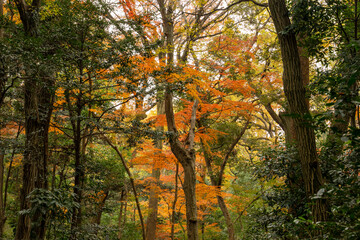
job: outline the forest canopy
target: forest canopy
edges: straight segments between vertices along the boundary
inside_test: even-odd
[[[360,234],[360,115],[359,111],[360,49],[359,31],[360,9],[358,0],[209,0],[0,0],[0,239],[30,240],[74,239],[116,239],[137,240],[174,239],[203,240],[240,239],[357,239]]]

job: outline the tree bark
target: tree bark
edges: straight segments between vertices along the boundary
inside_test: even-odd
[[[289,105],[289,109],[290,113],[293,117],[296,135],[296,143],[299,155],[306,193],[309,198],[318,192],[323,186],[323,179],[319,163],[317,157],[315,137],[314,131],[309,125],[305,118],[310,116],[305,93],[305,88],[302,81],[301,74],[301,67],[296,37],[289,27],[291,25],[287,8],[284,0],[269,0],[269,6],[272,17],[277,33],[279,39],[284,70],[283,75],[283,82],[285,95]],[[316,199],[310,203],[314,222],[321,221],[327,220],[327,209],[325,199]]]
[[[23,186],[20,195],[20,210],[30,209],[31,205],[29,199],[26,197],[35,189],[47,189],[48,185],[47,180],[48,145],[48,133],[50,118],[52,110],[52,95],[50,91],[50,86],[41,86],[37,79],[33,79],[25,81],[25,125],[26,137],[23,167]],[[45,236],[45,215],[38,212],[34,214],[31,220],[29,216],[25,215],[20,215],[17,227],[16,239],[30,239],[30,229],[32,233],[31,235],[39,239],[43,239]],[[31,222],[36,223],[31,226]]]
[[[148,240],[152,240],[156,239],[157,216],[158,214],[158,201],[159,197],[158,196],[157,187],[159,183],[160,177],[160,170],[157,165],[156,158],[154,158],[154,160],[152,172],[152,178],[154,179],[153,188],[152,186],[150,190],[149,207],[149,214],[146,223],[146,239]],[[157,114],[158,116],[164,114],[165,114],[164,107],[164,102],[160,100],[158,100],[157,105]],[[156,140],[155,144],[157,149],[162,149],[162,140]],[[164,131],[163,127],[159,127],[158,126],[157,131]]]
[[[30,66],[26,66],[26,73],[27,77],[24,84],[25,98],[25,128],[26,136],[23,166],[23,185],[20,194],[20,209],[23,210],[31,208],[31,204],[27,196],[36,188],[47,189],[48,185],[47,180],[48,146],[48,132],[50,119],[52,111],[53,94],[52,89],[54,81],[50,73],[34,73]],[[15,239],[19,240],[36,239],[44,239],[45,235],[46,216],[38,211],[31,218],[27,215],[20,215],[18,221]],[[24,29],[26,35],[30,37],[38,37],[38,30],[39,12],[41,0],[33,0],[30,6],[24,1],[19,0],[15,1]]]

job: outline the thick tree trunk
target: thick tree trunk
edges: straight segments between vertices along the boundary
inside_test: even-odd
[[[44,84],[43,79],[30,79],[25,81],[25,124],[26,138],[23,165],[23,186],[20,195],[20,210],[30,209],[31,205],[29,199],[26,197],[35,189],[47,189],[47,173],[48,151],[48,133],[50,118],[52,110],[52,96],[51,89],[52,83]],[[30,227],[31,229],[31,238],[42,239],[45,237],[45,224],[46,216],[37,211],[30,221],[29,215],[20,215],[17,227],[16,239],[30,239]],[[31,222],[35,224],[31,226]]]
[[[173,105],[173,99],[171,87],[167,85],[165,92],[165,112],[168,130],[169,132],[169,141],[171,149],[173,153],[183,168],[185,173],[183,191],[184,189],[186,204],[187,232],[188,240],[199,240],[198,229],[198,225],[196,201],[195,189],[196,185],[195,160],[194,140],[195,132],[196,110],[199,103],[196,99],[194,103],[190,124],[188,147],[187,149],[183,147],[178,138],[178,134],[175,123]],[[171,3],[165,8],[165,0],[158,0],[160,10],[163,20],[163,24],[166,43],[167,55],[167,67],[170,73],[173,69],[174,57],[174,40],[173,3]]]
[[[31,208],[31,204],[27,196],[35,189],[47,189],[48,136],[49,123],[52,111],[53,94],[52,89],[54,81],[50,74],[46,72],[34,72],[31,66],[27,66],[26,72],[27,76],[24,87],[25,91],[24,107],[25,111],[25,127],[26,137],[23,164],[23,185],[20,194],[20,209],[23,210]],[[29,215],[20,215],[18,221],[15,239],[19,240],[36,239],[44,239],[45,235],[46,215],[39,212],[35,212],[31,219]],[[30,7],[25,1],[15,1],[26,35],[32,37],[37,37],[39,16],[39,12],[41,0],[33,0]]]
[[[280,44],[281,51],[284,70],[283,77],[284,90],[289,106],[290,113],[293,117],[296,135],[296,142],[301,164],[302,173],[306,192],[309,198],[320,190],[323,185],[323,180],[321,170],[317,159],[315,135],[313,130],[306,121],[305,117],[310,115],[305,94],[305,90],[301,76],[301,68],[299,54],[295,35],[289,28],[291,24],[288,11],[284,0],[269,0],[269,7],[278,36]],[[314,221],[325,221],[327,217],[326,201],[322,199],[313,200],[311,208]]]

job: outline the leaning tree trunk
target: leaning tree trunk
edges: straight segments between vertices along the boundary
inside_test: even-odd
[[[185,148],[178,138],[178,133],[175,122],[173,106],[172,88],[168,85],[165,91],[165,111],[166,119],[169,135],[169,141],[172,152],[184,169],[184,184],[183,188],[185,196],[186,204],[187,234],[188,240],[199,240],[198,231],[198,225],[196,201],[195,189],[196,187],[196,181],[195,162],[196,158],[194,145],[196,114],[198,104],[198,100],[194,101],[190,123],[188,146]],[[173,71],[174,59],[174,31],[173,8],[171,4],[167,7],[165,7],[165,0],[158,0],[161,14],[163,19],[163,23],[165,39],[165,45],[167,53],[167,68],[169,72]]]
[[[168,129],[170,133],[169,141],[171,149],[173,153],[179,162],[182,166],[184,170],[184,179],[183,188],[185,196],[186,206],[187,232],[188,240],[199,240],[198,231],[198,222],[197,215],[196,196],[195,192],[196,184],[195,157],[194,142],[195,130],[196,112],[198,104],[198,100],[195,100],[192,111],[192,114],[190,122],[189,141],[189,145],[188,150],[184,148],[178,139],[178,133],[175,124],[173,106],[172,99],[172,95],[167,87],[165,95],[165,110],[167,122]]]
[[[320,167],[317,158],[315,136],[314,131],[304,119],[310,114],[305,94],[305,88],[302,81],[301,74],[301,68],[299,55],[295,33],[291,31],[290,26],[291,25],[287,8],[284,0],[269,0],[269,7],[278,36],[280,44],[284,71],[283,74],[283,80],[284,90],[289,106],[290,113],[293,117],[296,136],[296,143],[299,154],[302,172],[306,193],[309,198],[320,190],[323,185],[323,179]],[[314,221],[326,221],[327,215],[326,200],[320,199],[312,201],[311,208]]]

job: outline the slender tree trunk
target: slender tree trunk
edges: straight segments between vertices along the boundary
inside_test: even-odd
[[[313,130],[305,120],[305,117],[310,115],[305,94],[305,90],[301,76],[301,68],[299,55],[297,47],[296,36],[289,28],[291,24],[288,11],[284,0],[269,0],[269,6],[272,17],[279,39],[281,51],[284,70],[283,75],[284,92],[288,102],[290,112],[294,117],[294,121],[296,136],[296,142],[299,154],[302,172],[306,193],[309,198],[320,190],[323,186],[323,179],[317,156],[315,139],[315,135]],[[327,209],[325,199],[319,199],[312,201],[311,208],[314,222],[321,221],[327,220]]]
[[[202,236],[202,240],[205,240],[205,224],[203,220],[201,223],[201,230]]]
[[[250,120],[247,120],[241,132],[235,139],[227,150],[220,168],[220,170],[216,177],[213,170],[211,153],[206,150],[202,141],[201,142],[204,154],[206,165],[212,186],[217,187],[221,192],[222,181],[226,165],[230,155],[245,133],[250,123]],[[218,204],[224,216],[225,220],[228,230],[228,234],[229,240],[235,240],[235,232],[234,225],[225,202],[221,195],[217,195]]]
[[[149,214],[146,223],[146,239],[148,240],[152,240],[156,239],[156,228],[157,224],[158,206],[158,189],[157,189],[159,178],[160,180],[160,169],[154,167],[152,171],[152,176],[154,180],[155,181],[151,184],[153,185],[150,190],[149,207],[148,205],[149,210]]]
[[[124,224],[125,224],[123,219],[123,215],[126,216],[126,208],[125,206],[127,198],[127,190],[123,189],[121,192],[120,202],[120,209],[118,223],[118,239],[121,239],[122,235],[122,229]],[[125,220],[125,217],[124,218]]]
[[[134,179],[128,166],[127,165],[125,160],[122,154],[118,148],[104,135],[106,134],[102,134],[102,136],[105,142],[106,142],[115,150],[121,161],[130,180],[130,183],[134,193],[134,196],[136,204],[135,209],[137,208],[140,220],[142,232],[142,236],[143,240],[146,240],[146,235],[145,231],[146,231],[142,213],[138,196],[134,181]],[[134,213],[134,217],[135,219],[135,215]]]
[[[15,145],[12,150],[8,169],[7,170],[7,174],[4,182],[5,173],[4,162],[4,155],[0,155],[1,163],[2,169],[0,170],[1,174],[1,178],[0,182],[1,186],[0,185],[2,197],[1,198],[1,208],[2,208],[0,220],[0,240],[1,238],[4,230],[4,226],[7,219],[6,212],[6,211],[8,192],[9,181],[12,169],[12,166],[16,149]],[[15,140],[17,140],[21,132],[21,126],[19,126]]]
[[[0,0],[0,17],[3,17],[4,13],[3,15],[4,11],[4,0]],[[1,26],[0,28],[0,39],[3,38],[4,34],[4,30]],[[1,87],[1,83],[0,86],[0,90],[2,90]],[[0,101],[0,105],[1,107],[1,103]]]
[[[5,219],[6,221],[5,212],[4,205],[5,207],[3,195],[5,194],[3,190],[4,182],[4,156],[5,158],[4,151],[3,153],[1,148],[0,151],[0,239],[2,239],[4,229]]]
[[[65,95],[66,98],[71,121],[73,133],[73,141],[75,154],[74,158],[75,158],[74,186],[73,190],[76,197],[75,200],[78,204],[78,207],[73,208],[72,222],[71,223],[72,239],[76,239],[76,233],[81,226],[82,222],[82,205],[81,207],[82,199],[82,194],[83,186],[82,186],[84,175],[83,162],[82,145],[81,147],[82,139],[82,128],[81,130],[82,124],[81,114],[82,110],[82,92],[80,91],[79,95],[76,102],[75,109],[72,107],[70,98],[69,91],[70,90],[66,90]],[[80,66],[80,84],[82,84],[82,69]]]
[[[172,207],[171,222],[171,239],[174,240],[175,228],[175,223],[176,205],[178,197],[178,179],[179,165],[177,162],[176,166],[175,175],[175,188],[174,199]]]
[[[158,188],[160,177],[160,170],[158,166],[157,159],[155,156],[154,160],[152,172],[152,177],[154,181],[153,185],[150,190],[149,207],[149,214],[146,223],[146,239],[148,240],[152,240],[156,239],[156,228],[157,224],[158,206],[158,198],[159,200],[158,192]],[[158,116],[164,114],[165,114],[164,107],[164,102],[160,100],[159,100],[157,104],[157,114]],[[155,145],[157,149],[162,149],[162,140],[156,140],[156,141]],[[158,126],[157,131],[164,131],[163,127],[159,127]]]
[[[0,68],[0,110],[3,103],[3,101],[5,97],[6,89],[5,90],[5,85],[7,78],[6,79],[5,68],[4,70],[2,65]],[[0,18],[2,18],[4,14],[3,15],[4,5],[4,0],[0,0]],[[0,28],[0,41],[4,36],[4,30],[1,25]]]

